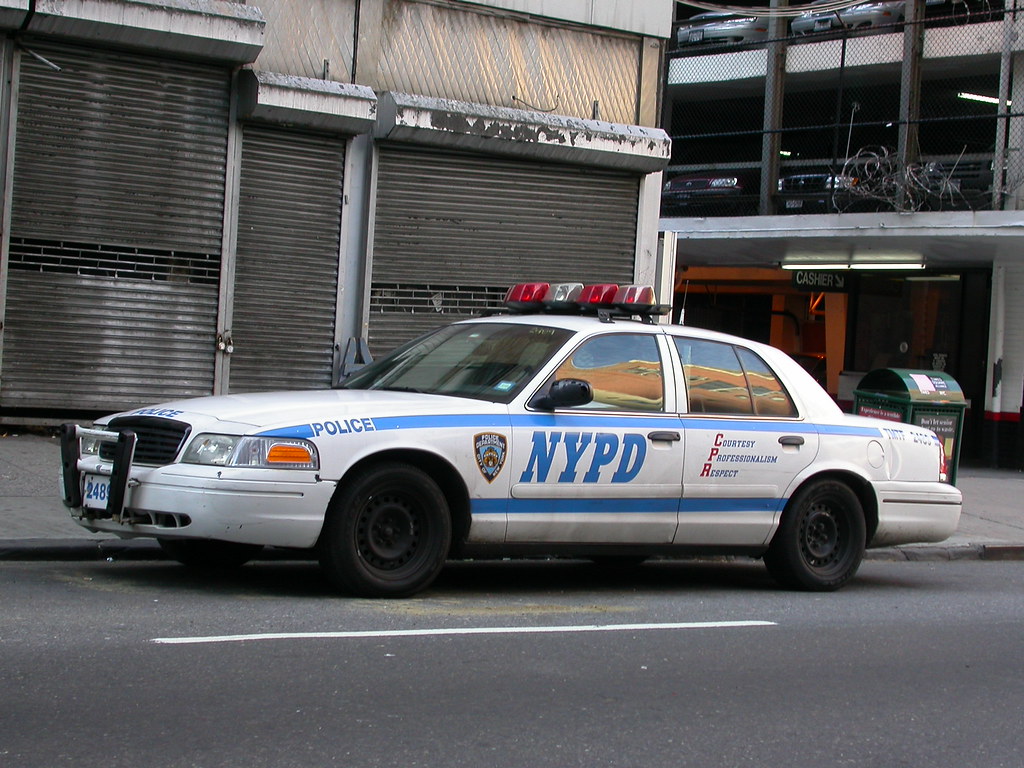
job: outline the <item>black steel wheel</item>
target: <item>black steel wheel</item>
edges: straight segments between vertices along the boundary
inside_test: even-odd
[[[159,538],[158,543],[166,555],[184,565],[195,568],[210,569],[230,569],[240,567],[254,558],[263,548],[262,546],[223,541],[191,539],[175,539]]]
[[[866,526],[862,507],[856,494],[844,483],[833,480],[819,480],[804,486],[792,497],[783,514],[782,521],[763,560],[772,576],[785,587],[813,591],[832,591],[841,587],[855,575],[862,561],[865,548]]]
[[[407,597],[426,588],[438,574],[447,556],[451,538],[451,520],[447,500],[437,485],[425,472],[409,465],[388,463],[373,466],[344,481],[346,486],[331,504],[319,544],[320,563],[329,579],[341,590],[365,597]]]

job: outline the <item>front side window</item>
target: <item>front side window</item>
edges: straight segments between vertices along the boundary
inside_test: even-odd
[[[577,348],[555,373],[555,379],[581,379],[590,383],[594,394],[593,401],[582,408],[607,410],[611,409],[635,411],[662,411],[664,406],[664,384],[662,363],[655,338],[651,335],[635,334],[609,334],[589,339]]]
[[[679,337],[673,337],[683,367],[690,412],[725,415],[749,415],[794,416],[797,410],[781,383],[764,361],[750,350],[725,343]]]
[[[518,324],[478,323],[447,326],[404,346],[364,367],[345,381],[341,388],[405,391],[466,397],[506,403],[511,401],[531,378],[572,336],[571,331],[543,326]]]

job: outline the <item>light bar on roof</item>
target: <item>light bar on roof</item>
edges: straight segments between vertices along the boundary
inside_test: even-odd
[[[645,317],[667,314],[671,306],[657,304],[653,287],[648,285],[636,285],[564,283],[552,283],[537,282],[517,284],[511,287],[506,294],[505,304],[511,310],[521,312],[576,314],[581,312],[606,316],[628,316],[639,315]]]

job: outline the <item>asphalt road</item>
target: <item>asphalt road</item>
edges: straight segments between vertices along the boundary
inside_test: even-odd
[[[610,573],[584,563],[483,563],[450,565],[428,594],[405,601],[356,600],[333,594],[313,563],[261,563],[227,576],[202,577],[164,562],[0,563],[0,762],[5,768],[75,766],[674,766],[980,766],[1024,766],[1024,562],[866,562],[855,582],[836,594],[780,592],[757,564],[650,563],[634,571]]]

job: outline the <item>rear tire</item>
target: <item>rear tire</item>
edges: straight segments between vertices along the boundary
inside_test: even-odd
[[[319,544],[320,563],[331,582],[341,590],[363,597],[407,597],[425,589],[437,576],[445,562],[451,541],[451,518],[447,500],[436,483],[426,473],[415,467],[395,462],[369,467],[345,482],[345,487],[331,504]]]
[[[782,586],[809,591],[832,591],[841,587],[855,575],[862,561],[865,548],[866,528],[863,510],[858,498],[848,485],[834,480],[819,480],[804,486],[792,497],[783,514],[782,522],[763,560],[769,572]]]
[[[254,558],[264,548],[259,545],[254,545],[212,540],[188,539],[168,539],[162,538],[157,540],[161,548],[168,557],[184,565],[194,568],[217,570],[226,570],[240,567]]]

